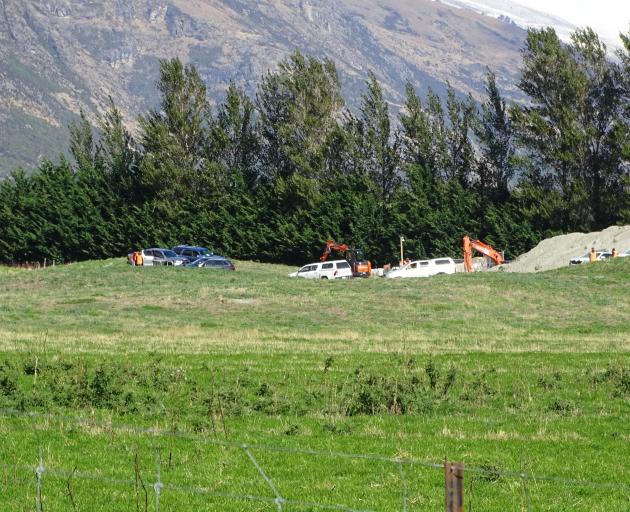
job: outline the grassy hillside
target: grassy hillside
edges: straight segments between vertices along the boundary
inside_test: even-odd
[[[217,273],[179,269],[127,267],[122,260],[84,263],[35,271],[0,268],[0,433],[0,505],[3,510],[32,509],[37,491],[33,475],[40,447],[44,465],[43,498],[46,510],[145,510],[145,499],[153,511],[158,455],[162,480],[171,486],[162,489],[161,506],[172,510],[276,510],[273,493],[239,443],[255,444],[251,453],[284,498],[360,510],[425,510],[443,507],[442,471],[427,464],[460,459],[470,467],[465,478],[467,500],[476,510],[628,510],[630,469],[619,463],[630,445],[630,259],[530,275],[491,273],[396,281],[379,279],[332,282],[291,280],[288,267],[241,262],[236,273]],[[318,452],[369,453],[406,462],[322,455]],[[517,477],[519,473],[567,478],[572,482]],[[176,431],[179,435],[158,435],[128,428]],[[316,510],[315,505],[292,504],[282,510]],[[36,411],[54,416],[25,416],[19,411]],[[605,486],[584,485],[574,480],[598,482]],[[78,416],[95,423],[79,423]]]
[[[628,294],[629,262],[567,269],[555,273],[509,275],[500,273],[440,276],[427,280],[364,280],[325,282],[288,279],[289,267],[240,262],[237,272],[222,275],[167,268],[130,268],[121,259],[102,262],[88,262],[39,271],[7,270],[0,295],[3,317],[0,326],[0,349],[15,351],[37,350],[45,347],[56,352],[125,352],[228,353],[241,352],[338,354],[419,352],[440,353],[479,351],[526,352],[593,352],[630,350],[630,298]]]

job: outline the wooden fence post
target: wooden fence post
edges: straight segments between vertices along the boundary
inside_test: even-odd
[[[463,486],[464,466],[462,463],[452,463],[445,459],[444,465],[445,477],[445,508],[446,512],[464,512]]]

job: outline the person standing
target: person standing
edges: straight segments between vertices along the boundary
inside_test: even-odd
[[[597,254],[594,247],[592,247],[589,253],[589,262],[595,262],[597,257]]]
[[[143,264],[143,259],[142,252],[140,251],[135,251],[133,255],[133,259],[135,267],[136,266],[142,266]]]
[[[618,257],[618,253],[616,249],[616,248],[613,247],[611,253],[611,257],[614,258]]]

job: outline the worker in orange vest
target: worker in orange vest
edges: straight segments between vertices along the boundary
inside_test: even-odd
[[[142,252],[140,251],[135,251],[133,254],[133,261],[135,266],[143,266],[143,259]]]
[[[611,253],[612,258],[614,258],[618,257],[618,253],[616,249],[616,248],[613,247]]]

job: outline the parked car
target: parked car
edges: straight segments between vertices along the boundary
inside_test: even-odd
[[[224,270],[236,270],[235,265],[228,259],[221,256],[214,255],[212,256],[203,256],[185,265],[186,267],[195,268],[204,268]]]
[[[620,257],[630,257],[630,249],[627,249],[627,250],[623,252],[618,255]]]
[[[288,275],[291,277],[297,277],[311,279],[347,279],[352,278],[352,269],[349,263],[345,260],[335,260],[333,261],[319,262],[306,265],[294,272]]]
[[[143,263],[144,266],[181,266],[185,264],[187,260],[185,258],[178,256],[173,250],[162,248],[142,249]]]
[[[188,262],[192,262],[197,259],[201,257],[208,256],[214,256],[213,252],[208,249],[204,247],[196,246],[183,245],[179,245],[172,248],[173,251],[179,256],[185,258]]]
[[[590,250],[585,252],[582,256],[575,257],[570,260],[570,265],[575,265],[585,263],[589,263],[590,259],[589,256]],[[596,256],[595,261],[600,261],[609,258],[612,254],[606,250],[601,249],[596,251]]]
[[[447,274],[454,274],[456,271],[456,262],[451,258],[435,258],[437,259],[411,261],[402,267],[393,269],[384,276],[388,278],[401,278],[424,277],[429,277],[434,275]]]

